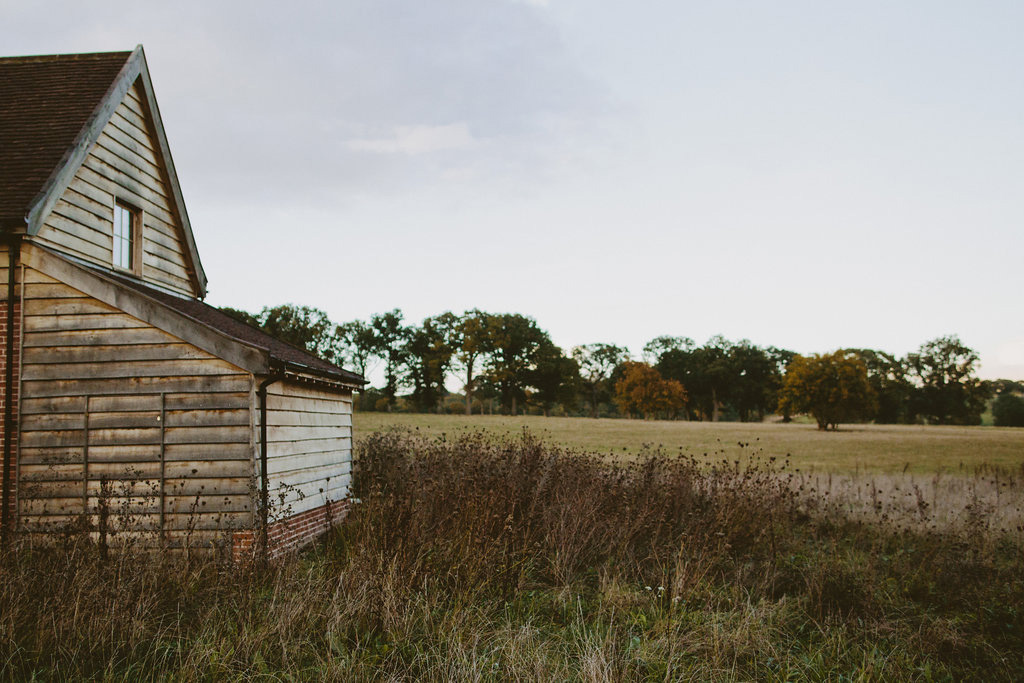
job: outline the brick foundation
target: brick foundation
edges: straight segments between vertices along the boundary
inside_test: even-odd
[[[272,558],[281,556],[307,545],[323,535],[332,527],[344,520],[349,508],[349,499],[343,499],[297,514],[287,519],[271,523],[267,531],[269,549],[268,556]],[[234,532],[232,539],[232,557],[238,561],[254,558],[260,538],[258,531]]]
[[[15,301],[13,305],[13,327],[10,331],[14,339],[14,354],[10,360],[13,372],[12,417],[11,449],[10,454],[8,493],[8,518],[11,529],[17,525],[17,466],[19,429],[17,429],[19,392],[20,388],[21,302]],[[4,442],[7,432],[5,421],[7,392],[6,381],[7,364],[8,308],[8,302],[3,300],[0,304],[0,458],[4,452],[5,446]],[[2,476],[3,461],[0,460],[0,476]]]

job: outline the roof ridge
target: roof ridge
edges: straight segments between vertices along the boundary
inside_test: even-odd
[[[132,53],[132,49],[127,51],[115,51],[80,53],[66,53],[0,57],[0,62],[16,62],[23,63],[42,62],[64,60],[72,61],[92,59],[103,57],[125,56],[126,57]]]

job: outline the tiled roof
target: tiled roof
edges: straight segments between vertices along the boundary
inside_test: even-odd
[[[282,363],[294,370],[301,371],[305,370],[316,375],[322,375],[339,381],[360,385],[366,382],[361,376],[330,363],[306,351],[279,340],[259,329],[242,322],[199,300],[183,298],[149,286],[136,280],[102,269],[89,266],[93,271],[145,295],[208,327],[239,341],[268,351],[272,360]]]
[[[22,224],[30,205],[58,165],[112,85],[131,54],[127,52],[0,58],[0,227]]]

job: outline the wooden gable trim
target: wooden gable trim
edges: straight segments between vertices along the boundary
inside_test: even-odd
[[[131,54],[115,80],[31,205],[26,218],[27,232],[30,236],[38,233],[47,217],[70,184],[109,121],[129,90],[137,81],[141,82],[153,134],[157,142],[168,187],[172,196],[173,205],[188,252],[190,276],[199,298],[205,298],[207,279],[201,263],[155,97],[142,46],[138,45]]]
[[[24,264],[60,281],[102,302],[114,307],[163,331],[199,348],[248,372],[259,375],[268,373],[270,369],[270,355],[268,350],[247,344],[224,334],[147,296],[75,263],[38,245],[23,243],[21,256]]]

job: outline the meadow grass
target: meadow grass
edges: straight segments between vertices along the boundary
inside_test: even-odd
[[[155,556],[119,548],[106,555],[79,532],[45,546],[22,542],[0,552],[0,678],[11,680],[395,680],[458,681],[807,680],[1021,680],[1024,676],[1024,527],[998,524],[996,507],[1018,504],[1024,480],[993,466],[960,479],[1001,492],[995,503],[982,505],[964,489],[935,489],[905,501],[900,495],[912,474],[807,475],[768,455],[746,455],[746,446],[725,447],[718,463],[650,449],[617,459],[564,448],[522,434],[509,438],[477,431],[439,437],[408,430],[390,430],[360,437],[353,494],[358,501],[344,525],[307,552],[270,564],[231,564],[214,558]],[[861,476],[891,484],[858,500]],[[933,506],[929,494],[947,499]]]
[[[866,473],[973,473],[976,466],[985,465],[1014,469],[1024,466],[1024,428],[920,426],[914,425],[842,425],[837,432],[821,432],[812,424],[695,422],[520,416],[474,416],[365,412],[353,416],[356,439],[390,427],[410,428],[427,434],[452,436],[481,429],[496,435],[519,435],[525,428],[538,437],[566,447],[632,457],[648,446],[661,447],[669,452],[708,457],[735,456],[737,443],[746,444],[745,453],[759,451],[768,456],[789,457],[793,466],[805,472]]]

